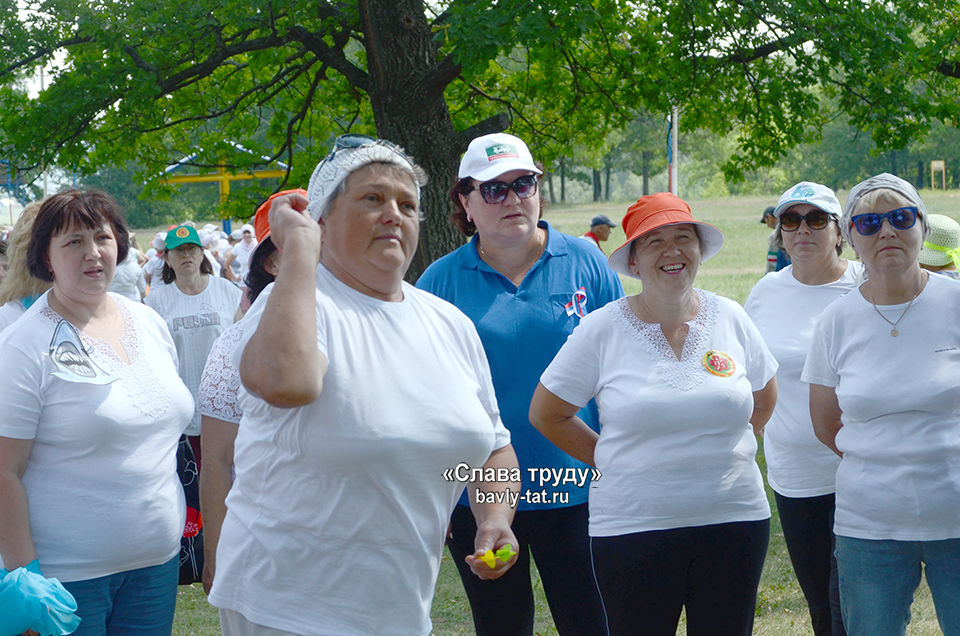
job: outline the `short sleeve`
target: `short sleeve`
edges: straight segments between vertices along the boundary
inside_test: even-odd
[[[239,423],[242,413],[237,398],[240,387],[240,378],[238,370],[231,362],[231,354],[243,331],[239,323],[227,330],[214,342],[203,370],[197,394],[197,407],[200,414],[206,416],[233,423]]]
[[[495,433],[494,449],[499,449],[509,444],[511,440],[510,432],[505,426],[502,421],[487,359],[475,327],[469,319],[463,316],[464,329],[468,331],[471,350],[470,354],[480,387],[479,398],[483,407],[489,416]]]
[[[33,355],[10,343],[9,339],[0,339],[0,347],[4,352],[0,359],[0,375],[4,380],[0,385],[0,400],[3,405],[4,414],[0,421],[0,436],[16,439],[35,439],[41,413],[43,400],[42,382],[44,361],[47,357],[37,353]]]
[[[574,330],[541,376],[540,380],[541,384],[560,399],[582,408],[599,392],[600,350],[598,344],[602,339],[603,327],[612,328],[608,323],[610,319],[609,311],[597,311],[586,316]]]
[[[273,290],[275,283],[269,283],[264,289],[241,320],[243,324],[243,335],[233,348],[229,361],[239,371],[243,350],[256,331]],[[319,292],[314,288],[316,304],[317,347],[326,357],[327,353],[324,309],[319,300]]]
[[[840,378],[830,353],[831,343],[830,327],[828,322],[822,315],[815,325],[811,344],[801,375],[801,380],[809,384],[815,384],[835,388],[839,383]]]
[[[744,340],[743,345],[746,359],[745,363],[746,367],[745,371],[752,391],[758,391],[764,388],[777,372],[778,364],[774,356],[769,350],[758,329],[744,311],[742,316]]]

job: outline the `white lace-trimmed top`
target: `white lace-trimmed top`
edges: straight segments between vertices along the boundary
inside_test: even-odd
[[[625,297],[616,301],[614,315],[616,320],[624,326],[650,353],[655,360],[658,372],[663,381],[678,390],[687,391],[699,386],[706,377],[702,370],[702,359],[709,347],[710,337],[718,316],[718,302],[715,294],[697,289],[699,301],[698,311],[693,320],[687,322],[689,330],[679,360],[662,331],[660,324],[644,322],[637,317],[629,305],[629,298]]]
[[[121,314],[124,324],[124,332],[121,338],[121,344],[127,355],[129,363],[123,361],[112,347],[105,341],[91,337],[82,331],[76,330],[84,346],[91,357],[104,371],[118,378],[119,385],[123,388],[131,403],[145,416],[156,419],[166,413],[170,405],[170,396],[168,391],[163,390],[155,372],[155,362],[146,355],[142,343],[143,336],[127,305],[127,299],[118,294],[110,294]],[[47,304],[40,312],[41,317],[56,326],[63,318]]]
[[[179,553],[185,513],[183,489],[176,474],[176,446],[194,411],[194,401],[177,372],[175,347],[163,320],[151,308],[110,293],[124,320],[121,343],[130,362],[124,362],[110,344],[77,331],[77,336],[93,362],[116,379],[104,384],[89,383],[59,371],[48,351],[61,317],[47,305],[48,294],[38,299],[22,317],[0,334],[0,378],[0,400],[4,405],[4,417],[0,419],[0,436],[34,441],[22,480],[29,504],[30,530],[44,574],[67,582],[85,580],[164,563]]]
[[[590,536],[612,536],[646,531],[765,519],[771,515],[756,460],[757,443],[749,422],[753,409],[753,393],[765,387],[776,372],[776,363],[750,319],[737,302],[697,289],[700,302],[678,360],[658,325],[637,320],[626,300],[612,302],[583,318],[540,379],[546,389],[569,404],[582,405],[595,396],[601,428],[593,457],[603,478],[590,483]]]
[[[233,423],[238,424],[243,414],[237,399],[241,383],[238,369],[231,363],[231,356],[234,349],[240,341],[244,333],[243,322],[239,321],[228,327],[214,343],[212,347],[203,370],[197,396],[197,408],[201,415]]]

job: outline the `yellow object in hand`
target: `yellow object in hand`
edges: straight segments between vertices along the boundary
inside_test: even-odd
[[[496,560],[498,559],[504,562],[508,561],[513,556],[516,554],[513,550],[511,544],[506,544],[494,553],[493,550],[487,550],[485,554],[480,559],[488,565],[488,567],[492,569],[496,567]]]

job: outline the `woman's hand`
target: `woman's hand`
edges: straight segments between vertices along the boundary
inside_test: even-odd
[[[306,214],[308,200],[300,194],[294,192],[278,197],[272,201],[269,213],[269,219],[271,238],[278,250],[283,251],[284,247],[291,245],[293,241],[306,241],[308,248],[313,247],[318,262],[321,239],[321,230],[320,225]]]
[[[485,522],[478,527],[475,543],[475,553],[467,556],[465,560],[475,575],[483,580],[494,580],[504,575],[516,562],[518,558],[516,551],[519,544],[508,522],[502,516]],[[483,558],[488,551],[496,552],[508,544],[511,546],[513,554],[506,561],[496,558],[495,567],[491,568]]]

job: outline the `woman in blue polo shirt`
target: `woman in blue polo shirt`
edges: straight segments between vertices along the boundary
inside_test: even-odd
[[[541,218],[537,168],[525,143],[515,136],[499,133],[473,139],[463,157],[451,196],[455,210],[450,221],[472,241],[429,266],[416,285],[455,304],[476,324],[489,362],[502,419],[510,431],[524,480],[513,527],[519,542],[519,563],[497,581],[481,581],[472,575],[464,559],[474,552],[475,527],[465,497],[453,514],[449,545],[469,598],[478,635],[532,634],[534,607],[529,568],[530,553],[534,556],[558,632],[562,634],[605,634],[605,619],[590,566],[587,501],[590,467],[564,454],[531,426],[528,416],[530,401],[541,374],[585,314],[624,295],[618,276],[610,270],[602,253],[583,240],[560,233]],[[580,413],[586,422],[596,424],[596,408],[592,403]]]

